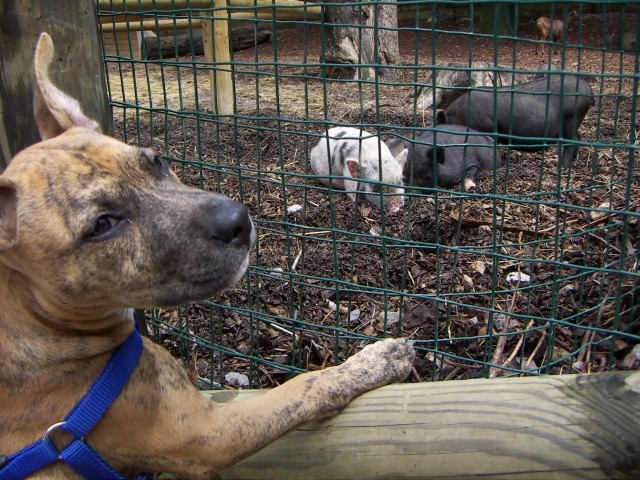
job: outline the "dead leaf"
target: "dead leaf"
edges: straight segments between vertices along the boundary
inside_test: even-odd
[[[474,261],[471,266],[473,270],[482,275],[484,275],[487,269],[487,264],[483,261],[477,260],[479,261]]]
[[[362,329],[362,333],[365,335],[370,336],[377,336],[377,331],[373,325],[369,324]]]

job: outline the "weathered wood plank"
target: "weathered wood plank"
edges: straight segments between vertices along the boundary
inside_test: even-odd
[[[99,0],[98,3],[101,10],[110,11],[122,11],[130,12],[154,10],[156,11],[171,10],[178,8],[206,9],[212,7],[213,0],[177,0]],[[298,0],[230,0],[229,3],[230,8],[237,7],[252,7],[257,6],[278,7],[282,6],[303,8],[309,11],[321,11],[322,7],[317,5],[311,4]]]
[[[55,43],[56,55],[51,70],[51,77],[56,85],[61,85],[66,92],[79,100],[88,116],[99,121],[104,129],[111,129],[110,111],[104,81],[104,73],[95,13],[95,0],[86,0],[71,2],[60,0],[43,1],[15,0],[2,3],[0,18],[0,69],[2,76],[0,87],[0,169],[20,150],[40,140],[33,116],[32,99],[33,84],[32,65],[32,53],[38,34],[43,31],[50,33]]]
[[[140,20],[139,17],[131,16],[128,21],[112,21],[112,17],[101,17],[101,27],[103,34],[118,31],[150,30],[156,32],[162,30],[178,30],[191,28],[195,29],[200,27],[200,20],[195,18],[189,19],[181,19],[159,16],[153,19]],[[229,15],[232,20],[301,20],[305,19],[310,20],[320,20],[322,16],[322,8],[317,6],[313,7],[297,8],[286,8],[282,5],[273,9],[269,8],[257,9],[253,11],[245,10],[239,11],[231,9]],[[212,18],[220,16],[220,12],[212,12],[208,17]]]
[[[640,477],[640,373],[619,373],[477,380],[391,385],[363,395],[336,417],[306,425],[290,433],[251,457],[225,470],[218,477],[222,479],[445,479],[635,479]],[[215,392],[210,394],[219,401],[234,401],[259,392]]]

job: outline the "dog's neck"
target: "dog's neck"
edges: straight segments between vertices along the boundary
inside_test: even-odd
[[[70,358],[89,358],[109,353],[125,341],[135,326],[132,309],[122,308],[105,311],[86,309],[81,312],[66,312],[60,309],[55,310],[41,301],[38,292],[27,288],[17,272],[0,265],[0,330],[4,332],[0,337],[0,351],[22,352],[25,358],[15,359],[17,363],[26,362],[36,368],[51,367],[65,362]],[[30,338],[30,351],[26,352],[19,346],[24,338]],[[3,343],[14,343],[17,348],[11,350],[2,348]],[[82,321],[74,320],[82,317]]]

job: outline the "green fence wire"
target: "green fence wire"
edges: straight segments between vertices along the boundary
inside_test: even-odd
[[[244,379],[228,373],[246,374],[252,387],[277,385],[297,372],[335,364],[365,344],[385,336],[404,336],[414,340],[419,353],[411,381],[514,375],[583,372],[636,368],[640,365],[639,182],[638,147],[639,5],[601,2],[343,2],[299,4],[232,0],[221,8],[208,1],[147,1],[97,0],[115,134],[128,142],[158,148],[187,184],[235,197],[249,206],[259,239],[245,280],[220,296],[180,307],[146,312],[155,338],[184,360],[194,379],[204,388],[244,384]],[[470,76],[484,65],[491,80],[514,86],[535,76],[539,66],[550,62],[590,83],[594,101],[580,129],[581,139],[565,139],[543,151],[525,152],[500,146],[502,165],[480,173],[476,188],[407,188],[403,211],[392,214],[362,199],[355,205],[342,191],[319,184],[309,165],[309,152],[330,126],[354,126],[372,132],[390,145],[414,141],[420,133],[433,128],[437,110],[447,106],[448,96],[479,88],[468,80],[438,91],[458,73]],[[231,62],[215,61],[204,56],[202,21],[224,19],[230,13]],[[559,43],[537,39],[536,20],[540,15],[564,20],[571,9],[579,13]],[[233,113],[219,115],[212,108],[217,86],[209,75],[215,70],[232,72]],[[355,62],[335,54],[337,30],[355,26]],[[574,163],[557,166],[562,145],[579,146]],[[398,53],[388,48],[387,37],[397,37]],[[373,38],[373,53],[365,53],[367,38]],[[556,119],[549,108],[547,123]]]

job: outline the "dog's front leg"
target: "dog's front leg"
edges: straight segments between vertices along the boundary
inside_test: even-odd
[[[403,380],[410,372],[415,354],[411,345],[407,341],[387,339],[368,346],[343,364],[320,371],[300,375],[280,386],[254,398],[222,405],[196,391],[180,389],[170,397],[170,403],[156,410],[155,416],[147,414],[146,440],[137,443],[137,452],[128,451],[125,458],[113,458],[114,463],[130,467],[134,463],[139,468],[153,468],[164,472],[200,478],[205,478],[252,454],[302,423],[332,415],[340,411],[356,396],[391,382]],[[122,446],[121,442],[111,445],[105,452],[113,453]],[[125,431],[120,438],[128,438]],[[128,422],[133,427],[136,422]]]

